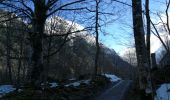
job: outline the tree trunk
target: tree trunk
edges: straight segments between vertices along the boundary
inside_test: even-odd
[[[44,66],[43,68],[43,39],[44,29],[46,18],[46,8],[44,8],[45,6],[45,2],[42,1],[40,2],[37,0],[35,2],[35,13],[33,21],[32,20],[33,26],[33,32],[31,36],[32,49],[31,64],[32,69],[31,72],[31,84],[32,82],[35,86],[36,85],[40,84],[41,80],[40,79],[41,74],[42,74]]]
[[[11,41],[10,34],[11,34],[9,30],[10,30],[10,23],[7,22],[6,36],[6,57],[7,71],[7,76],[9,80],[10,83],[12,83],[12,75],[11,62],[10,58],[11,52],[10,48],[11,46]]]
[[[97,74],[98,68],[98,62],[100,49],[99,42],[99,32],[98,31],[99,23],[98,19],[99,21],[99,10],[98,12],[100,0],[96,0],[96,20],[95,25],[96,39],[96,49],[95,62],[94,76],[95,77],[98,73]]]
[[[20,76],[22,63],[21,58],[23,55],[23,41],[22,43],[23,37],[21,37],[22,39],[20,41],[20,49],[19,53],[18,66],[17,79],[17,85],[19,88],[20,84]]]
[[[147,53],[149,66],[151,66],[151,62],[150,57],[151,59],[150,54],[150,29],[151,31],[150,24],[150,20],[149,7],[149,0],[146,0],[145,3],[146,3],[145,6],[146,14],[147,28],[147,36],[146,40],[147,44]]]
[[[147,69],[149,68],[147,56],[147,50],[146,48],[144,35],[144,33],[145,35],[143,26],[142,11],[141,0],[132,0],[132,5],[133,15],[133,19],[134,33],[135,43],[137,58],[138,63],[139,79],[139,83],[141,94],[145,93],[145,89],[147,88]],[[145,95],[141,95],[143,96]]]
[[[150,90],[151,88],[152,94],[152,99],[154,99],[153,88],[152,82],[151,71],[151,60],[150,45],[150,30],[151,32],[150,20],[149,5],[149,0],[145,0],[145,6],[146,14],[147,28],[147,36],[146,40],[147,44],[146,43],[147,51],[148,65],[148,82],[150,83],[148,83]]]
[[[35,33],[33,34],[34,36],[32,38],[32,42],[31,40],[32,44],[32,50],[31,65],[32,69],[31,74],[31,83],[39,83],[38,81],[40,78],[41,73],[43,70],[43,39],[42,34],[43,30],[43,26],[38,24],[38,23],[34,25],[35,29]]]
[[[48,77],[49,70],[50,62],[50,56],[48,56],[46,59],[46,66],[44,66],[44,74],[43,72],[44,77],[43,80],[45,84],[48,80],[47,81]],[[52,37],[49,37],[48,46],[47,55],[49,55],[50,55],[51,49]],[[45,85],[47,85],[46,83]]]

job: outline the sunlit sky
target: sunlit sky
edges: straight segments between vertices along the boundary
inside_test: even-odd
[[[105,36],[101,35],[100,37],[103,43],[110,48],[113,48],[116,52],[120,54],[124,53],[125,49],[131,47],[133,47],[134,43],[133,37],[132,22],[132,18],[131,7],[127,6],[124,5],[126,9],[125,8],[125,12],[123,12],[122,16],[119,17],[121,18],[106,27],[105,26],[105,30],[111,35],[107,35]],[[150,5],[151,13],[155,13],[161,11],[165,11],[165,7],[163,3],[159,0],[150,0]],[[152,53],[158,50],[159,47],[160,49],[161,44],[158,38],[151,34],[151,51]],[[121,0],[124,1],[131,5],[131,0]],[[154,20],[154,14],[151,14],[151,16]],[[144,7],[144,2],[142,2],[143,4]],[[123,7],[123,4],[119,4],[122,5]],[[127,2],[128,1],[130,2]]]
[[[101,29],[103,29],[107,33],[109,34],[103,35],[102,31],[101,33],[100,31],[100,41],[108,47],[114,49],[116,52],[121,54],[124,53],[125,49],[131,47],[133,47],[134,43],[133,37],[132,22],[132,11],[131,7],[120,3],[115,2],[114,4],[113,2],[113,6],[115,10],[113,10],[106,6],[100,5],[107,9],[101,11],[108,12],[115,12],[115,16],[111,16],[114,18],[116,16],[117,16],[116,20]],[[151,18],[157,20],[152,13],[156,13],[161,11],[165,11],[165,0],[150,0],[150,6],[151,14]],[[161,45],[161,44],[157,38],[153,35],[151,35],[151,52],[155,52]],[[71,16],[73,18],[76,17],[70,14],[70,15],[66,12],[63,16],[63,17],[68,16],[66,17],[70,16],[69,18],[64,18],[69,20]],[[118,0],[124,2],[130,5],[131,5],[131,0]],[[75,22],[82,25],[83,27],[84,25],[79,22],[81,20],[80,16],[79,16],[77,21]],[[141,0],[143,1],[142,3],[143,7],[145,3],[143,2],[146,0]],[[63,2],[69,2],[71,1],[63,0]],[[103,1],[107,1],[109,0],[105,0]],[[83,15],[79,14],[82,16],[85,16]],[[31,3],[30,6],[32,7]],[[120,12],[116,12],[119,11],[120,9]],[[119,14],[119,15],[116,14],[120,13]]]
[[[112,18],[116,17],[116,20],[104,27],[101,28],[107,33],[109,33],[104,35],[101,31],[100,34],[100,41],[105,45],[110,48],[115,50],[115,51],[121,55],[125,52],[127,48],[131,48],[132,46],[134,49],[133,29],[132,23],[132,11],[131,7],[120,3],[114,2],[112,8],[113,6],[115,10],[111,10],[111,8],[107,7],[107,6],[103,8],[107,8],[104,10],[102,8],[102,11],[107,12],[115,12],[115,16],[109,17]],[[157,18],[156,18],[154,13],[160,12],[161,11],[165,11],[165,0],[150,0],[150,5],[151,17],[154,22],[157,23]],[[157,51],[160,48],[161,44],[158,38],[151,34],[151,51],[152,53]],[[83,16],[88,16],[85,14],[78,14],[77,20],[75,22],[83,26],[87,26],[81,23],[81,20],[84,19],[80,17]],[[69,18],[65,18],[68,19],[76,17],[71,15],[73,14],[70,14],[69,17],[67,11],[63,16],[66,17],[66,16]],[[131,5],[131,0],[119,0],[119,1],[127,3],[129,5]],[[145,0],[142,0],[142,5],[144,10]],[[94,20],[90,20],[89,23],[90,24],[94,22]],[[105,0],[103,1],[107,1],[109,0]],[[101,8],[104,6],[102,5],[100,6],[102,6]],[[120,9],[120,12],[116,12],[119,11]],[[146,17],[144,16],[143,16],[144,18]],[[95,7],[94,5],[93,7]]]

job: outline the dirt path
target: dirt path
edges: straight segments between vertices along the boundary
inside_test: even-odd
[[[108,89],[103,93],[99,96],[94,99],[95,100],[125,100],[126,96],[132,82],[133,81],[127,80],[123,80],[121,81],[112,87]]]

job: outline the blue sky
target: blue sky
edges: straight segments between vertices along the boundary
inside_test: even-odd
[[[121,13],[123,13],[120,17],[120,19],[114,22],[110,25],[109,25],[106,27],[105,28],[106,31],[112,35],[108,35],[104,36],[102,35],[100,36],[103,43],[110,48],[113,48],[117,53],[121,53],[127,48],[133,46],[134,42],[133,41],[133,37],[132,22],[132,18],[131,7],[126,6],[124,12]],[[163,3],[162,4],[163,0],[161,0],[162,2],[161,2],[158,0],[150,0],[150,8],[152,12],[153,13],[161,11],[165,9]],[[153,40],[151,49],[156,49],[158,48],[154,46],[160,46],[155,44],[160,44],[159,40],[158,40],[153,36],[152,35],[151,41]],[[155,15],[151,14],[151,17],[154,18],[153,16]],[[129,2],[127,3],[131,5],[131,2]],[[156,50],[152,50],[153,53]],[[144,0],[143,1],[143,7],[144,5]],[[120,6],[121,5],[123,4],[119,4],[119,8]],[[125,1],[127,0],[122,0]]]
[[[103,6],[100,8],[105,8],[104,10],[102,9],[102,11],[107,12],[115,12],[115,16],[111,16],[110,18],[114,18],[116,15],[117,19],[116,17],[117,20],[102,28],[102,29],[106,31],[106,33],[110,33],[104,36],[102,32],[100,34],[100,38],[101,42],[107,46],[108,47],[113,49],[117,52],[120,53],[126,49],[128,47],[133,45],[133,37],[132,22],[132,18],[131,7],[127,6],[126,5],[114,2],[112,6],[111,7],[107,6]],[[150,0],[150,7],[152,12],[162,10],[164,9],[164,7],[162,3],[165,0]],[[70,13],[69,11],[64,13],[62,14],[64,15],[58,15],[65,17],[67,19],[74,18],[75,16],[71,15],[74,13],[68,14]],[[78,22],[82,20],[81,17],[85,15],[81,14],[79,14],[77,19],[76,22],[81,24],[81,22]],[[131,4],[131,0],[118,0],[120,1],[128,3],[130,6]],[[145,0],[141,0],[143,1],[143,6]],[[93,20],[90,20],[89,23],[90,25],[91,21]],[[108,0],[103,0],[106,1],[110,1]],[[114,7],[114,10],[111,8]],[[80,5],[76,5],[76,7],[78,6]],[[62,1],[65,2],[65,0]],[[95,7],[94,4],[93,7]],[[81,4],[80,6],[82,6]],[[151,16],[153,16],[152,14]],[[31,4],[30,5],[31,7]],[[109,20],[109,17],[108,18]]]
[[[121,53],[120,54],[126,50],[126,48],[132,47],[134,44],[133,36],[132,23],[132,11],[131,7],[128,6],[123,4],[114,2],[112,6],[103,6],[100,8],[105,8],[104,10],[102,9],[103,12],[115,12],[115,16],[106,16],[109,18],[107,19],[116,17],[114,18],[118,19],[116,20],[104,27],[101,28],[108,33],[107,35],[103,35],[103,32],[100,32],[100,41],[108,47],[114,49],[117,53]],[[150,5],[151,13],[155,13],[165,9],[163,3],[164,0],[150,0]],[[160,43],[158,39],[157,39],[153,36],[151,36],[152,42],[151,51],[154,52],[158,49],[160,45]],[[75,21],[80,24],[84,26],[86,26],[87,24],[85,25],[81,22],[84,17],[89,17],[84,13],[80,12],[76,17],[77,17]],[[59,15],[64,17],[67,19],[72,19],[76,16],[73,16],[73,13],[69,12],[66,11],[63,15]],[[118,0],[120,1],[128,3],[130,6],[131,4],[131,0]],[[92,19],[88,21],[88,24],[88,25],[93,23],[95,22]],[[154,14],[151,14],[151,18],[156,19]],[[142,4],[144,7],[145,0],[142,0]],[[96,6],[92,4],[93,9]],[[110,1],[108,0],[103,0],[106,1]],[[114,7],[114,10],[111,8]],[[102,15],[101,18],[103,18]],[[77,4],[76,7],[78,6]],[[80,6],[82,6],[81,4]],[[95,14],[94,12],[93,14]],[[158,43],[159,45],[157,45]]]
[[[121,53],[125,49],[130,46],[133,46],[133,37],[132,22],[132,18],[131,7],[128,6],[120,3],[115,2],[114,1],[112,5],[107,4],[109,5],[103,6],[101,3],[101,8],[103,12],[115,12],[115,16],[109,16],[108,19],[110,18],[111,19],[115,17],[117,20],[102,28],[107,33],[108,33],[107,35],[103,35],[102,31],[101,33],[100,31],[100,39],[102,43],[106,45],[106,46],[115,50],[116,52]],[[162,10],[164,6],[162,5],[162,1],[165,1],[163,0],[150,0],[150,7],[152,11]],[[70,11],[64,11],[66,12],[62,14],[64,15],[58,15],[64,17],[67,19],[73,19],[75,16],[74,17],[72,12],[71,14]],[[76,22],[81,24],[80,20],[81,21],[82,20],[81,17],[85,15],[81,12],[82,14],[76,16],[78,16]],[[131,0],[118,0],[127,3],[130,5],[131,5]],[[70,2],[75,0],[68,1],[64,0],[60,0],[64,2]],[[77,7],[84,5],[73,5]],[[90,20],[89,23],[90,25],[93,20]],[[107,2],[110,0],[102,0]],[[145,0],[141,0],[143,1],[143,6]],[[91,5],[94,7],[95,7],[92,3]],[[100,18],[104,18],[103,16]]]
[[[114,3],[116,4],[115,7],[118,6],[118,8],[116,8],[117,10],[120,6],[121,7],[123,8],[120,13],[119,19],[118,19],[109,25],[103,28],[110,34],[104,36],[102,35],[100,36],[103,43],[110,48],[114,49],[117,53],[121,52],[123,49],[130,46],[128,43],[129,42],[133,40],[130,38],[132,34],[132,29],[127,25],[131,25],[132,23],[131,11],[131,7],[118,3]],[[128,4],[131,4],[129,1]],[[124,2],[127,0],[123,0]]]
[[[129,31],[130,33],[129,28],[125,28],[123,24],[126,20],[126,24],[132,24],[127,21],[127,20],[131,19],[131,16],[127,16],[127,14],[131,13],[131,8],[125,5],[120,4],[120,3],[115,2],[114,1],[112,5],[108,4],[106,5],[108,6],[103,6],[101,2],[101,4],[100,11],[103,12],[112,13],[116,16],[110,15],[105,15],[107,16],[106,20],[105,18],[102,14],[100,17],[101,18],[105,21],[108,22],[106,21],[114,20],[113,22],[108,24],[108,25],[102,27],[102,30],[107,31],[105,32],[109,34],[103,35],[106,34],[100,31],[100,41],[108,47],[113,49],[117,52],[121,51],[121,49],[125,47],[121,42],[124,42],[123,38],[124,39],[127,41],[128,38],[122,37],[121,35],[125,36],[126,34],[128,37]],[[84,26],[83,24],[85,23],[81,22],[81,21],[90,16],[95,15],[95,13],[94,12],[90,14],[85,13],[81,12],[80,13],[75,15],[76,17],[76,18],[76,23],[80,24],[85,27],[90,25],[91,24],[95,22],[95,17],[93,21],[93,19],[88,20]],[[73,13],[69,12],[65,12],[65,14],[59,16],[62,16],[67,19],[71,19],[75,18],[75,17],[71,15],[73,15]],[[87,6],[92,6],[92,7],[95,11],[95,7],[94,3],[90,4]],[[101,26],[103,23],[101,20],[100,22]],[[108,2],[110,0],[103,0]],[[129,0],[123,0],[125,2]],[[71,14],[68,15],[68,13],[71,13]]]

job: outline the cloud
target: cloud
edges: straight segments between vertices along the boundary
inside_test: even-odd
[[[160,41],[155,35],[151,34],[150,41],[151,41],[150,45],[151,43],[151,53],[155,53],[162,45],[162,43]]]
[[[151,53],[155,53],[162,45],[162,43],[160,41],[155,35],[151,34],[150,40],[151,46]],[[120,51],[120,56],[122,56],[128,51],[134,51],[135,49],[135,47],[130,47],[132,48],[128,47],[121,50],[123,51]],[[160,36],[163,38],[164,35]]]

